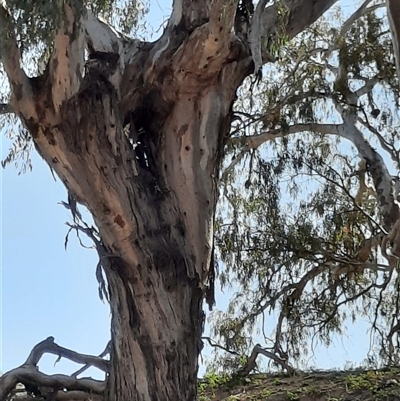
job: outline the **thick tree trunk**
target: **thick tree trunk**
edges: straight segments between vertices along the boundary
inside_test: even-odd
[[[115,270],[107,273],[110,285],[112,316],[112,342],[111,361],[112,365],[108,383],[107,400],[195,400],[197,361],[200,350],[200,338],[202,330],[203,313],[201,308],[202,294],[195,281],[191,282],[181,270],[186,268],[179,254],[176,260],[170,259],[166,251],[164,256],[152,266],[144,259],[143,269],[137,275],[141,281],[117,272],[123,269],[116,263],[111,263]],[[178,279],[171,282],[173,275]],[[176,273],[169,269],[176,269]]]
[[[38,124],[26,123],[33,134],[39,152],[63,179],[73,198],[87,206],[93,215],[101,237],[100,258],[107,278],[112,316],[112,347],[107,400],[194,400],[204,318],[202,306],[212,263],[213,219],[217,197],[217,178],[221,152],[229,131],[231,111],[237,85],[248,71],[236,64],[224,68],[213,84],[200,90],[184,86],[181,91],[172,91],[164,81],[142,92],[137,106],[130,105],[129,112],[122,111],[113,86],[101,77],[88,75],[87,82],[79,93],[62,105],[58,124],[49,123],[50,117]],[[43,104],[42,90],[37,95],[37,105]]]
[[[54,51],[46,71],[41,77],[29,79],[20,68],[19,50],[12,34],[7,37],[4,64],[11,83],[13,107],[31,133],[37,150],[63,181],[72,198],[86,206],[92,214],[101,239],[97,244],[101,263],[107,277],[112,317],[111,369],[108,375],[106,399],[111,401],[194,401],[198,364],[204,318],[202,302],[212,284],[213,220],[217,198],[219,168],[231,120],[231,112],[237,89],[245,77],[255,69],[250,52],[258,53],[257,45],[251,49],[247,39],[252,28],[260,37],[274,29],[278,16],[277,5],[257,11],[257,21],[263,19],[265,27],[246,25],[238,10],[238,1],[217,0],[202,2],[176,0],[169,24],[162,38],[154,44],[128,42],[90,14],[84,15],[75,2],[65,2],[65,18],[54,43]],[[310,24],[336,0],[289,2],[288,34],[293,35]],[[303,13],[301,24],[292,15],[300,6],[312,2],[311,13]],[[85,41],[92,54],[83,75]],[[12,33],[8,13],[0,6],[0,16]]]

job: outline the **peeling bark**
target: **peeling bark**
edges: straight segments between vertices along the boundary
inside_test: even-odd
[[[213,221],[217,196],[219,169],[229,131],[237,88],[254,67],[249,44],[237,36],[234,29],[237,1],[198,1],[176,0],[171,18],[163,36],[156,43],[140,43],[119,35],[89,13],[79,11],[66,1],[64,25],[57,34],[49,66],[42,76],[28,80],[19,65],[19,51],[12,37],[3,61],[12,86],[12,105],[32,135],[37,151],[58,175],[73,198],[91,211],[101,238],[98,247],[100,260],[107,277],[112,316],[111,333],[111,365],[105,399],[116,401],[194,400],[204,318],[202,303],[208,287],[212,286]],[[299,21],[290,15],[286,29],[290,38],[317,19],[335,0],[314,1],[312,11]],[[266,8],[263,31],[271,32],[276,21]],[[287,2],[292,11],[307,5],[309,0]],[[84,67],[84,46],[91,56]],[[26,96],[19,96],[21,86]],[[1,6],[4,18],[9,19]]]

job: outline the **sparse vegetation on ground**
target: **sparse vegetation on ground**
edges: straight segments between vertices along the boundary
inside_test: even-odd
[[[210,374],[200,381],[198,401],[396,401],[400,400],[400,368],[394,367],[378,370],[364,370],[360,369],[344,371],[322,371],[304,372],[291,376],[279,374],[255,374],[245,378],[236,379],[223,375]]]

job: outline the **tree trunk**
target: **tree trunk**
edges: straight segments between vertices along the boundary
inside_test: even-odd
[[[38,151],[63,180],[73,198],[88,208],[93,216],[101,238],[99,257],[107,278],[112,317],[112,334],[111,369],[108,380],[108,400],[195,400],[198,365],[204,319],[202,304],[207,287],[213,284],[208,279],[212,268],[213,220],[217,197],[217,180],[220,155],[229,131],[231,112],[237,86],[247,70],[228,67],[223,69],[213,85],[204,85],[203,89],[184,87],[173,93],[166,83],[168,79],[141,92],[137,107],[129,106],[129,113],[121,110],[118,95],[111,84],[101,76],[89,72],[82,90],[62,105],[60,116],[48,115],[38,124],[26,123],[34,137]],[[43,86],[39,84],[35,102],[46,114]]]
[[[111,359],[112,365],[108,385],[108,394],[105,399],[114,400],[194,400],[196,392],[197,364],[198,355],[201,350],[200,336],[202,331],[203,313],[201,308],[202,300],[202,292],[198,287],[198,280],[190,280],[184,273],[185,265],[180,255],[174,255],[177,259],[172,259],[166,250],[159,260],[152,262],[143,257],[143,263],[123,273],[119,272],[125,270],[117,263],[111,263],[115,270],[107,272],[111,297],[112,321],[112,348]],[[172,282],[174,276],[179,279]],[[132,269],[135,273],[131,274]]]
[[[106,399],[114,401],[191,401],[195,400],[198,363],[204,319],[202,304],[205,295],[212,304],[213,270],[213,221],[217,197],[219,169],[232,118],[232,107],[238,86],[254,69],[248,38],[249,22],[242,24],[243,15],[237,14],[238,1],[221,1],[196,2],[175,0],[171,18],[162,38],[154,43],[127,42],[90,14],[84,15],[75,2],[65,2],[65,17],[54,42],[54,51],[45,73],[37,78],[28,78],[20,68],[19,51],[13,34],[7,37],[7,51],[4,63],[12,88],[12,105],[30,132],[38,152],[63,181],[69,192],[72,211],[76,201],[87,207],[93,216],[99,236],[94,238],[107,279],[112,318],[111,370],[108,375]],[[292,36],[316,20],[335,0],[312,2],[311,12],[299,22],[290,14],[311,0],[289,2],[288,34]],[[269,16],[265,21],[265,32],[273,31],[279,14],[276,5],[259,11]],[[85,41],[91,54],[83,75]],[[0,6],[2,20],[10,16]],[[259,35],[264,27],[256,26]]]

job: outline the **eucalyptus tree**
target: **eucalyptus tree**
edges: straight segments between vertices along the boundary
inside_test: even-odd
[[[256,76],[258,81],[272,80],[269,75],[262,77],[263,65],[277,63],[277,50],[314,23],[336,0],[259,1],[256,5],[248,0],[224,0],[202,1],[174,0],[171,15],[160,39],[154,42],[145,42],[118,31],[106,22],[120,6],[120,2],[70,0],[51,2],[8,0],[0,5],[1,61],[10,89],[1,107],[2,114],[16,114],[23,126],[23,139],[32,141],[35,149],[68,189],[68,205],[74,220],[73,228],[91,237],[99,255],[97,274],[102,295],[108,298],[111,310],[111,342],[100,357],[82,355],[61,347],[50,337],[35,347],[24,365],[1,376],[0,398],[9,397],[17,383],[22,383],[30,394],[50,399],[159,400],[195,400],[199,357],[203,345],[201,339],[204,321],[203,299],[213,306],[214,273],[214,219],[225,152],[237,138],[230,139],[237,91],[247,76]],[[356,142],[359,153],[368,161],[368,170],[374,180],[385,239],[397,237],[398,210],[393,205],[392,185],[380,160],[356,128],[356,113],[339,102],[344,117],[341,134]],[[58,375],[48,376],[38,370],[38,361],[45,351],[97,368],[107,373],[104,381],[72,376]],[[86,226],[80,216],[79,205],[85,206],[93,216],[95,227]],[[131,22],[135,19],[136,2],[125,2]],[[353,105],[354,95],[350,89],[339,93]],[[398,17],[395,4],[391,26],[396,27]],[[391,259],[400,256],[398,247],[393,245]],[[264,218],[275,221],[272,215]]]
[[[400,360],[400,280],[399,271],[400,133],[399,84],[388,21],[383,10],[385,3],[366,1],[346,18],[338,13],[323,18],[279,49],[278,62],[268,67],[264,80],[252,94],[246,93],[236,105],[232,136],[229,142],[222,194],[227,198],[220,205],[216,226],[217,249],[222,285],[233,285],[235,293],[226,313],[214,313],[213,336],[225,350],[210,366],[247,372],[255,366],[255,359],[261,352],[275,364],[288,370],[304,366],[313,345],[320,343],[329,347],[335,335],[341,337],[346,334],[346,323],[360,319],[369,321],[370,329],[362,341],[370,342],[370,352],[365,357],[371,364],[398,364]],[[253,348],[255,331],[265,343]],[[270,324],[274,313],[276,318],[276,326]]]

